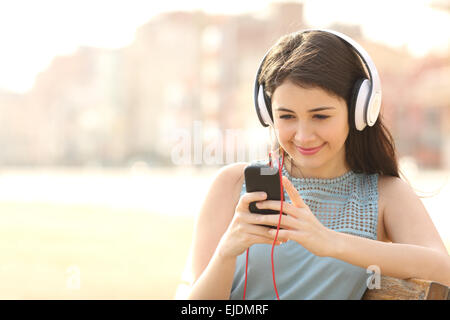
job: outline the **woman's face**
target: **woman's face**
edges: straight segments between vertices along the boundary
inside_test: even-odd
[[[330,94],[321,88],[303,88],[287,80],[275,89],[271,99],[275,128],[279,143],[288,154],[293,158],[294,166],[299,167],[304,177],[337,177],[348,171],[345,160],[345,142],[349,132],[347,106],[345,100]],[[316,153],[300,151],[298,147],[305,148],[311,148],[322,147]],[[291,172],[292,175],[297,176],[297,174]]]

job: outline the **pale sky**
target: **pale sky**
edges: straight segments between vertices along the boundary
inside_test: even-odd
[[[147,0],[14,0],[15,1],[0,1],[0,88],[18,92],[25,92],[32,87],[36,74],[46,68],[55,55],[70,54],[82,45],[110,48],[118,48],[127,45],[133,41],[136,28],[149,20],[153,16],[166,10],[191,10],[200,8],[207,12],[221,13],[262,12],[272,2],[280,2],[276,0],[229,0],[225,1],[197,0],[184,1],[176,0],[153,1]],[[354,24],[362,24],[364,34],[371,39],[393,46],[406,45],[414,55],[421,55],[433,48],[437,50],[449,50],[450,14],[428,8],[426,0],[375,0],[296,0],[304,3],[305,20],[313,27],[324,27],[333,22],[342,22]]]

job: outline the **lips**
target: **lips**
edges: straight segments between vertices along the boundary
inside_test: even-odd
[[[321,146],[310,148],[297,147],[303,150],[308,151],[314,150],[322,147]]]
[[[309,148],[304,148],[297,146],[296,147],[299,152],[305,155],[309,155],[314,154],[320,150],[325,144],[325,143],[317,147]]]

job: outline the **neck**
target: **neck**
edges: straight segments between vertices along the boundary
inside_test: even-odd
[[[311,178],[330,179],[342,176],[350,170],[346,162],[330,166],[326,168],[317,168],[309,169],[299,166],[292,162],[292,157],[285,157],[286,169],[291,176],[297,178]]]

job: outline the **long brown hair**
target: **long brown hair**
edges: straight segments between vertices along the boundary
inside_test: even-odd
[[[360,79],[369,77],[359,57],[347,43],[333,34],[319,31],[312,31],[307,33],[296,32],[282,36],[271,50],[264,61],[258,81],[264,85],[266,96],[271,97],[275,89],[285,81],[289,80],[298,85],[307,88],[318,87],[338,97],[345,99],[348,110],[349,133],[345,142],[346,160],[351,170],[357,173],[388,175],[400,178],[398,162],[394,141],[392,136],[384,124],[381,111],[375,124],[371,127],[367,126],[362,132],[357,130],[354,123],[354,110],[350,109],[355,84]]]

